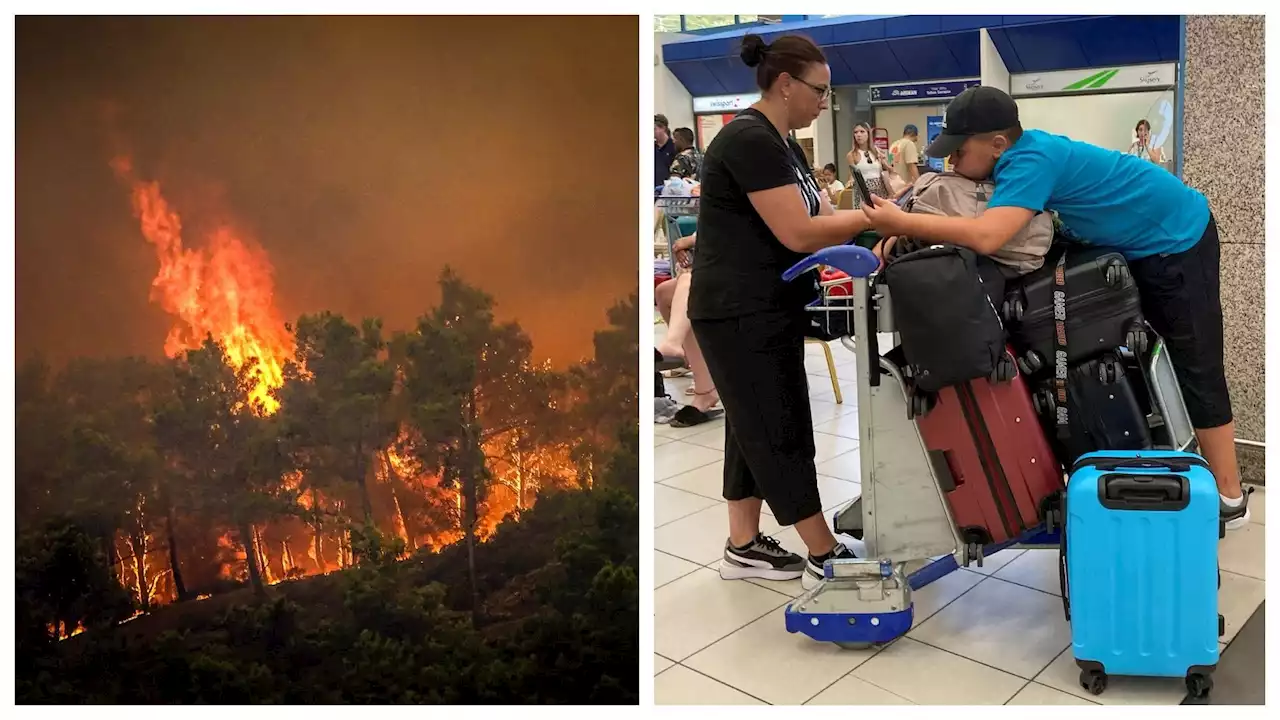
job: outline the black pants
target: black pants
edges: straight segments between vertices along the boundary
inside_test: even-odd
[[[1211,217],[1203,236],[1195,246],[1182,253],[1152,256],[1131,262],[1129,266],[1140,291],[1143,312],[1153,329],[1163,338],[1176,371],[1191,423],[1197,429],[1215,428],[1231,422],[1233,417],[1224,366],[1224,343],[1223,314],[1220,296],[1220,248],[1216,222]]]
[[[812,419],[804,361],[804,335],[809,322],[803,311],[785,312],[778,311],[717,320],[692,320],[692,328],[726,412],[724,498],[731,501],[753,497],[765,499],[779,524],[786,526],[821,512],[814,459],[815,451]]]

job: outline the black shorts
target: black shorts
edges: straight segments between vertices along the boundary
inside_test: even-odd
[[[1224,365],[1224,336],[1222,307],[1220,297],[1220,243],[1213,216],[1196,246],[1182,253],[1153,256],[1130,262],[1130,268],[1140,291],[1143,312],[1151,326],[1164,340],[1176,372],[1192,425],[1198,429],[1216,428],[1231,422],[1233,418]]]
[[[718,320],[692,320],[691,326],[725,410],[726,432],[723,497],[731,501],[754,497],[765,499],[779,525],[787,526],[821,512],[816,473],[814,433],[804,360],[804,337],[810,320],[804,311],[771,311]]]

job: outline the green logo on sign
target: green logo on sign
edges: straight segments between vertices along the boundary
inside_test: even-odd
[[[1093,89],[1100,88],[1110,81],[1114,76],[1118,74],[1119,70],[1115,69],[1105,70],[1082,79],[1065,87],[1064,90],[1072,90]]]

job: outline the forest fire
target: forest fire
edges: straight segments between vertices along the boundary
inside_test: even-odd
[[[250,362],[258,381],[251,398],[272,413],[278,405],[269,392],[283,383],[283,363],[292,355],[293,343],[274,305],[272,269],[265,252],[255,244],[242,239],[229,227],[219,227],[207,238],[203,250],[184,246],[181,218],[162,195],[159,182],[140,179],[135,173],[131,158],[119,155],[111,164],[118,178],[130,185],[134,213],[148,242],[154,246],[160,266],[152,285],[152,299],[181,322],[172,328],[165,343],[165,353],[171,357],[198,347],[209,334],[224,347],[237,371]]]
[[[378,530],[403,542],[406,555],[424,548],[433,553],[463,538],[463,495],[457,486],[444,487],[439,476],[421,466],[410,449],[414,440],[403,426],[392,443],[370,453],[365,482],[342,487],[300,471],[289,471],[277,480],[280,489],[294,498],[300,512],[240,528],[219,527],[209,536],[198,528],[176,539],[171,518],[168,533],[157,531],[117,537],[115,550],[121,584],[130,590],[143,611],[178,600],[184,584],[193,600],[210,596],[203,588],[250,580],[250,557],[264,585],[324,574],[352,566],[357,561],[353,540],[354,511],[364,504]],[[160,267],[152,283],[152,300],[176,318],[163,347],[169,358],[198,348],[209,335],[224,348],[229,364],[239,371],[247,366],[257,380],[250,395],[256,409],[271,416],[281,408],[273,392],[284,385],[286,365],[294,356],[295,339],[274,304],[272,267],[264,249],[226,225],[219,225],[196,246],[183,236],[182,216],[164,196],[157,181],[140,178],[129,156],[119,156],[110,163],[117,177],[129,186],[133,211],[145,239],[154,247]],[[502,435],[486,441],[484,451],[494,481],[477,506],[476,537],[484,541],[507,516],[527,508],[538,488],[572,483],[573,465],[566,446],[530,447]],[[175,576],[180,565],[185,584]]]

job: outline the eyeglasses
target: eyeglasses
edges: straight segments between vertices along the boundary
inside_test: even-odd
[[[806,86],[818,94],[820,100],[829,100],[833,90],[830,86],[820,86],[814,85],[806,81],[801,78],[792,76],[794,80],[795,80]]]

